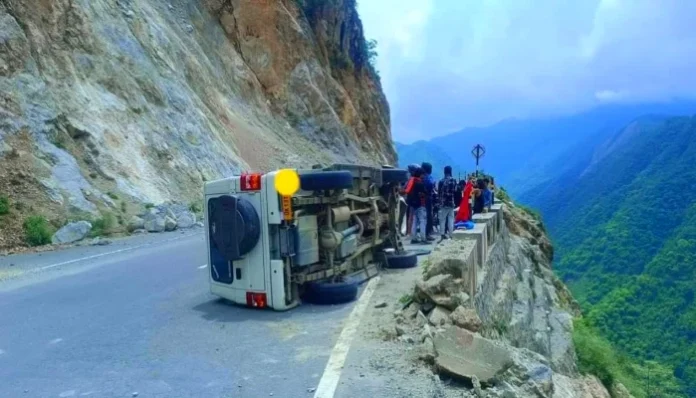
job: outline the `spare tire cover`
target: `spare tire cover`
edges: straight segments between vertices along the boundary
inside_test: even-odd
[[[246,199],[225,195],[208,200],[209,212],[209,231],[211,239],[226,258],[231,261],[235,261],[251,251],[256,245],[260,237],[260,220],[257,212],[253,205]]]

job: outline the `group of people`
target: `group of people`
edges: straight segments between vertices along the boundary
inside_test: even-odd
[[[408,205],[407,224],[407,234],[411,236],[411,244],[427,243],[437,240],[437,233],[443,239],[451,239],[451,235],[457,225],[461,225],[471,220],[472,215],[489,211],[494,202],[495,194],[494,182],[492,177],[479,178],[474,174],[469,175],[466,179],[459,181],[452,176],[452,166],[444,166],[444,176],[437,184],[432,174],[432,167],[430,163],[425,162],[420,165],[414,164],[408,166],[410,178],[402,191]]]

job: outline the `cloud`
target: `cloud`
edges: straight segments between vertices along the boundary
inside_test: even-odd
[[[359,3],[367,37],[378,40],[378,66],[392,111],[392,131],[395,139],[407,142],[442,134],[468,126],[486,125],[510,117],[532,117],[574,112],[605,102],[637,102],[669,99],[674,97],[689,98],[696,96],[696,29],[691,26],[691,17],[696,14],[696,1],[662,0],[363,0]]]

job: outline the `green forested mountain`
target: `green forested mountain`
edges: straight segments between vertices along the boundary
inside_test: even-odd
[[[556,270],[565,279],[584,308],[588,321],[593,324],[622,351],[639,360],[655,360],[672,368],[676,376],[684,382],[685,396],[696,396],[696,306],[694,301],[696,290],[696,117],[678,117],[665,119],[652,118],[635,121],[607,139],[578,147],[573,158],[565,157],[566,172],[519,197],[521,201],[540,210],[555,242],[556,250]]]

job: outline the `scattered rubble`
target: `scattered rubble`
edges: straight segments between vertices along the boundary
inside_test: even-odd
[[[104,237],[97,237],[93,239],[92,239],[89,244],[92,246],[103,246],[108,245],[112,243],[111,240],[103,238]]]
[[[191,228],[198,225],[195,214],[189,210],[186,205],[178,203],[166,203],[150,208],[138,216],[132,217],[128,224],[129,230],[134,231],[140,229],[144,229],[150,232],[160,232]]]
[[[571,295],[550,271],[550,250],[539,236],[540,230],[533,230],[534,241],[526,230],[515,236],[501,223],[494,228],[498,236],[492,237],[481,227],[482,239],[488,240],[485,253],[481,254],[476,245],[479,240],[471,239],[442,241],[432,253],[423,268],[422,279],[416,279],[411,302],[394,313],[398,341],[416,345],[406,349],[414,359],[444,377],[459,381],[470,388],[455,396],[480,397],[608,398],[609,394],[596,377],[579,375],[572,338],[572,317],[579,314]],[[505,220],[514,219],[515,231],[534,227],[514,212],[506,211]],[[476,301],[471,296],[470,267],[476,267]],[[620,396],[626,390],[615,386],[613,395]],[[481,258],[485,259],[484,265],[479,264]]]

